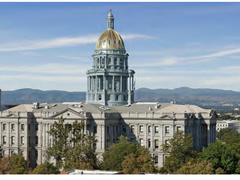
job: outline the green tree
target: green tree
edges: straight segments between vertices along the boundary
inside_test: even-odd
[[[185,165],[179,169],[178,169],[176,173],[179,174],[214,174],[214,170],[212,166],[212,163],[208,162],[205,159],[204,161],[192,163],[190,162]]]
[[[201,154],[200,152],[199,160],[206,160],[212,163],[212,166],[214,170],[218,169],[219,168],[223,169],[227,174],[233,174],[237,172],[238,164],[238,158],[235,152],[230,149],[227,145],[220,141],[216,141],[216,142],[211,144],[206,148],[203,147]]]
[[[140,144],[136,144],[137,149],[135,153],[131,153],[127,155],[122,163],[122,166],[124,174],[140,174],[141,172],[150,173],[154,172],[155,170],[155,169],[152,162],[150,153],[149,152],[146,148],[141,146]]]
[[[121,171],[123,170],[128,174],[132,173],[136,173],[144,171],[145,172],[153,172],[154,168],[154,167],[151,161],[151,157],[147,149],[143,147],[138,143],[136,143],[130,142],[128,138],[121,135],[118,139],[118,142],[113,144],[107,148],[107,149],[103,154],[103,158],[102,169],[107,170],[117,171]]]
[[[21,154],[14,154],[10,157],[11,156],[5,156],[0,159],[0,174],[26,174],[28,173],[27,168],[27,162]]]
[[[66,170],[77,168],[80,166],[88,167],[91,169],[97,168],[97,160],[95,150],[96,141],[95,138],[86,132],[84,132],[85,126],[83,121],[74,121],[73,124],[65,123],[65,119],[61,117],[58,121],[55,121],[52,129],[48,132],[53,138],[53,145],[47,151],[48,158],[53,157],[57,161],[56,165],[58,168],[62,168]]]
[[[169,154],[165,159],[165,161],[162,169],[167,172],[169,173],[173,173],[177,171],[177,169],[181,168],[183,166],[188,162],[194,161],[192,160],[197,157],[197,153],[193,148],[193,139],[191,135],[191,134],[186,135],[183,131],[179,131],[174,134],[172,139],[169,140],[169,143],[162,144],[162,149],[164,153],[168,153]]]
[[[44,163],[39,165],[33,170],[31,174],[59,174],[60,172],[58,168],[51,163],[47,162]]]

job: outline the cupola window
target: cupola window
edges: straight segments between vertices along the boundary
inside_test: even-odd
[[[99,41],[99,47],[101,45],[101,41]]]
[[[114,44],[116,44],[116,40],[114,40]]]
[[[111,44],[111,40],[109,40],[109,46]]]

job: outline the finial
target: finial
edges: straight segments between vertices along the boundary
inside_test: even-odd
[[[107,28],[110,29],[114,29],[114,18],[112,12],[112,11],[110,8],[107,20]]]

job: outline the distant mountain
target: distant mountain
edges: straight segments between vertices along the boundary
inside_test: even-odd
[[[2,91],[2,104],[20,104],[31,103],[35,102],[44,103],[46,102],[51,103],[56,102],[56,103],[60,102],[79,101],[85,101],[86,97],[86,92],[71,92],[54,90],[48,91],[44,91],[36,89],[30,89],[26,88],[28,89],[20,89],[13,91]]]
[[[240,92],[233,91],[229,90],[211,89],[204,89],[202,88],[198,89],[194,89],[186,87],[180,87],[172,90],[168,89],[154,89],[140,88],[135,91],[135,101],[150,101],[167,102],[174,101],[181,104],[193,104],[198,105],[203,107],[224,106],[240,106]],[[52,90],[50,91],[44,91],[36,89],[20,89],[13,91],[2,91],[2,104],[18,104],[38,102],[43,103],[47,102],[49,103],[82,101],[86,101],[86,92],[72,92]]]
[[[158,101],[162,102],[168,101],[166,102],[172,101],[176,101],[179,103],[191,103],[196,104],[196,102],[207,102],[236,103],[240,103],[240,92],[233,91],[229,90],[211,89],[206,89],[202,88],[198,89],[194,89],[186,87],[180,87],[182,88],[171,89],[173,90],[165,89],[152,89],[142,88],[138,89],[135,93],[135,96],[138,101]]]

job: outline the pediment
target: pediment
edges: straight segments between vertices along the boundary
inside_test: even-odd
[[[6,117],[18,117],[18,114],[14,113],[9,113],[11,114],[6,115]]]
[[[172,116],[168,115],[163,115],[158,118],[163,119],[170,119],[170,120],[174,119]]]
[[[65,109],[65,110],[54,115],[49,118],[56,119],[60,118],[69,119],[86,119],[86,117],[80,112],[74,111],[73,109],[69,108],[67,109]]]

